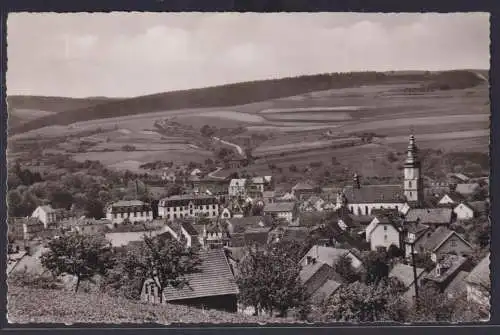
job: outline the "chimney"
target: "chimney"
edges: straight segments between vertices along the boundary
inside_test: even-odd
[[[359,177],[357,173],[355,173],[353,179],[353,187],[358,189],[360,188],[360,184]]]

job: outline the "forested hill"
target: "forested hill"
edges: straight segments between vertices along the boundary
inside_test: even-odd
[[[9,134],[17,134],[52,125],[67,125],[75,122],[170,110],[190,108],[222,107],[239,105],[297,95],[317,91],[339,88],[357,87],[363,85],[410,83],[420,83],[424,85],[431,83],[436,79],[441,80],[448,78],[452,81],[462,77],[469,87],[477,85],[480,81],[476,75],[469,71],[458,70],[438,73],[422,72],[392,72],[388,73],[376,72],[360,72],[321,74],[231,84],[204,88],[170,92],[124,99],[102,100],[96,104],[96,99],[90,99],[88,105],[39,118],[13,127],[9,130]],[[51,109],[58,112],[64,108]]]
[[[8,97],[9,109],[18,109],[37,110],[55,112],[57,113],[71,110],[84,108],[97,105],[106,102],[117,100],[117,99],[102,97],[74,98],[62,97],[40,96],[13,95]]]

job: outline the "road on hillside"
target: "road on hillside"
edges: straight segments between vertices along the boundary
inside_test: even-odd
[[[208,173],[208,177],[218,179],[225,179],[225,177],[220,177],[213,175],[215,174],[222,170],[222,167],[217,167],[216,170],[212,171],[213,172]]]
[[[239,155],[240,155],[244,158],[246,158],[246,156],[242,148],[238,145],[221,139],[217,137],[212,137],[213,139],[222,143],[233,147],[236,148],[237,151]]]

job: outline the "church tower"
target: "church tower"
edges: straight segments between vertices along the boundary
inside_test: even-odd
[[[421,205],[423,198],[423,183],[421,173],[421,165],[420,161],[418,157],[418,150],[415,143],[415,138],[413,134],[411,134],[409,139],[409,143],[407,152],[407,156],[406,160],[404,164],[404,194],[408,202],[413,205],[417,207]]]

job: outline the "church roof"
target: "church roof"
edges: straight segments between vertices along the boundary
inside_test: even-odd
[[[405,202],[405,199],[402,186],[400,185],[363,185],[359,188],[348,186],[344,189],[344,194],[348,202],[352,204],[367,203],[401,203]]]

